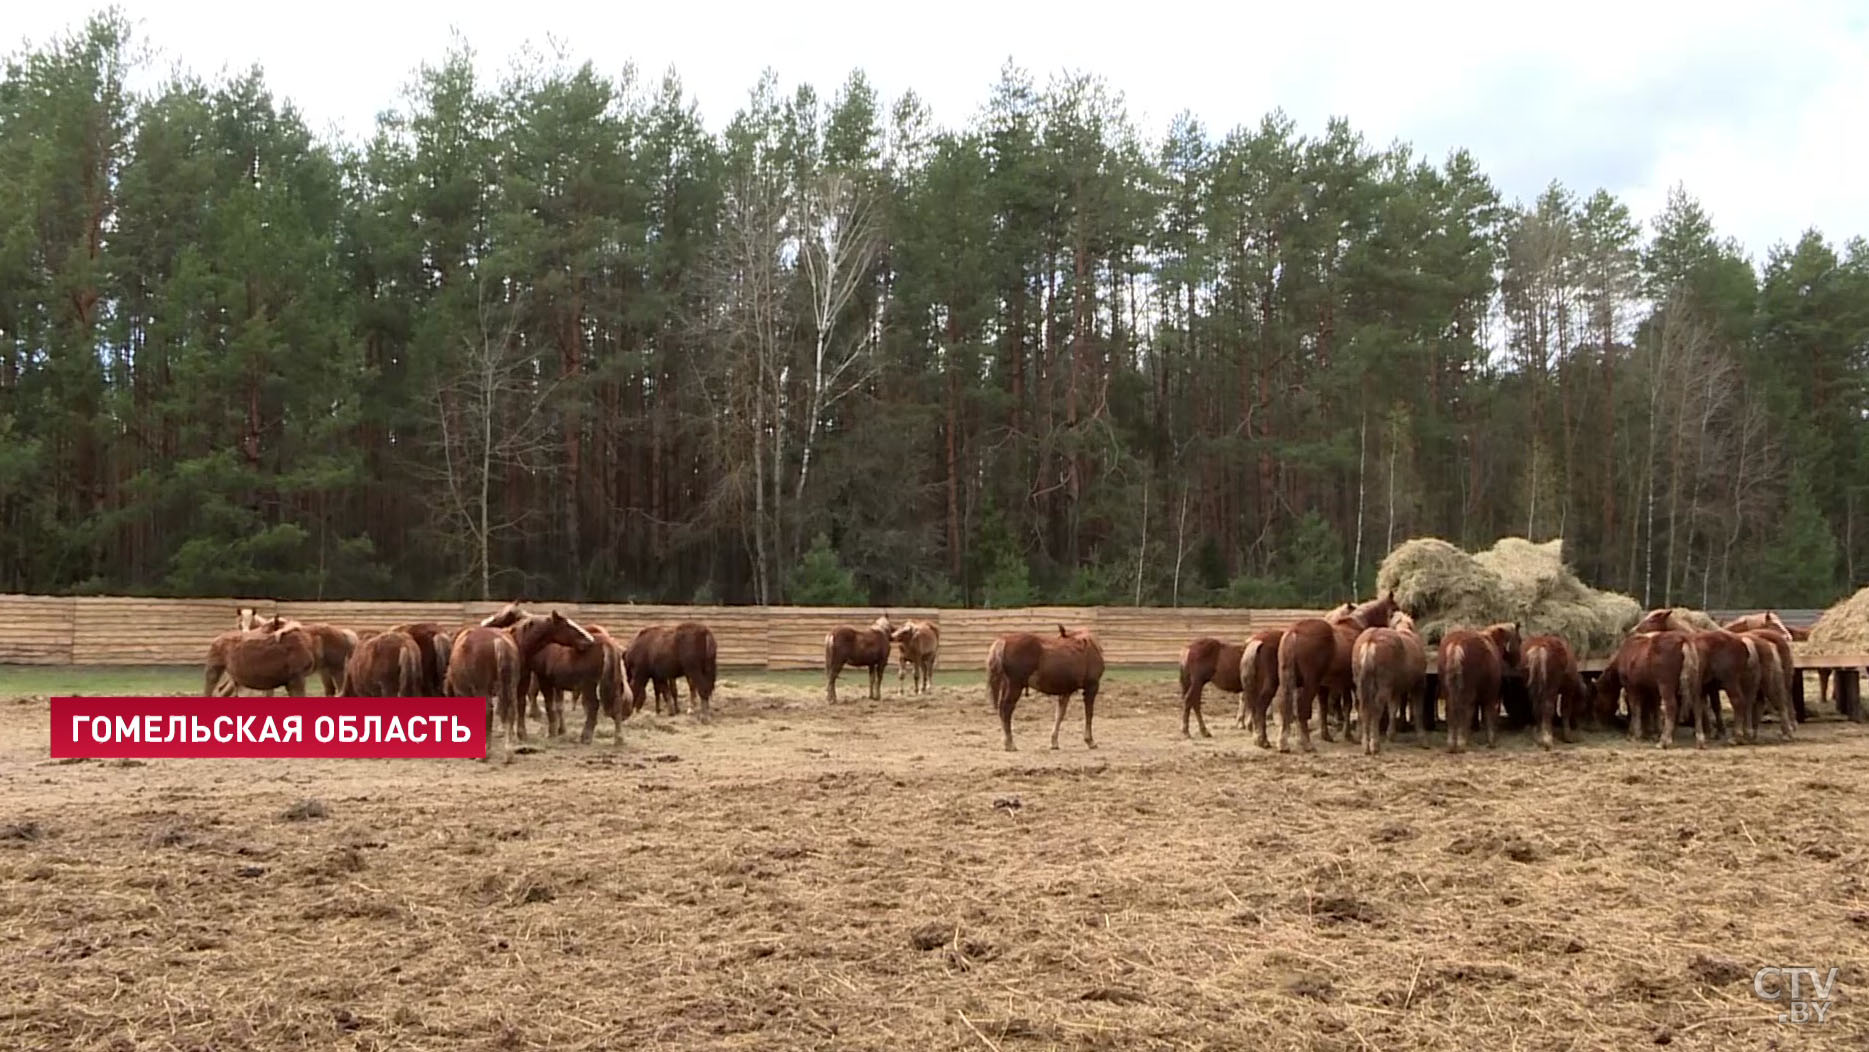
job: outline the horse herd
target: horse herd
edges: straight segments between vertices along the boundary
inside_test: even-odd
[[[1653,736],[1662,749],[1674,744],[1678,723],[1691,711],[1697,749],[1706,747],[1709,717],[1728,743],[1756,742],[1762,708],[1772,705],[1781,738],[1789,739],[1805,713],[1792,684],[1797,672],[1789,643],[1808,634],[1789,628],[1775,612],[1750,614],[1711,630],[1695,629],[1670,608],[1651,611],[1632,628],[1593,685],[1585,680],[1573,647],[1559,634],[1525,635],[1518,622],[1447,631],[1438,642],[1433,690],[1429,690],[1428,647],[1391,592],[1362,604],[1346,603],[1320,618],[1304,618],[1283,629],[1262,630],[1238,645],[1206,636],[1187,645],[1181,658],[1182,734],[1187,737],[1190,714],[1208,738],[1200,702],[1205,684],[1242,695],[1236,726],[1256,728],[1256,744],[1268,748],[1267,715],[1274,697],[1278,702],[1280,752],[1288,751],[1294,722],[1304,751],[1313,751],[1309,725],[1314,701],[1322,703],[1322,738],[1331,742],[1333,716],[1348,740],[1353,715],[1365,753],[1376,754],[1404,720],[1412,700],[1416,741],[1424,745],[1439,702],[1445,701],[1448,751],[1465,751],[1476,723],[1483,723],[1487,746],[1494,746],[1508,680],[1521,680],[1532,707],[1534,739],[1546,750],[1554,745],[1553,727],[1567,744],[1579,721],[1604,726],[1624,708],[1631,741]],[[1734,711],[1731,726],[1721,716],[1722,692]]]
[[[1290,751],[1294,726],[1303,751],[1314,751],[1310,725],[1314,706],[1321,709],[1321,737],[1333,742],[1333,721],[1372,755],[1407,721],[1422,745],[1444,700],[1449,751],[1464,751],[1476,724],[1483,725],[1488,746],[1495,745],[1506,685],[1521,679],[1532,704],[1535,741],[1549,750],[1556,734],[1570,742],[1577,723],[1606,724],[1626,698],[1630,739],[1654,735],[1664,749],[1674,742],[1677,724],[1691,709],[1697,748],[1706,745],[1708,715],[1729,743],[1756,742],[1760,710],[1769,701],[1785,739],[1805,714],[1792,698],[1790,641],[1801,636],[1774,613],[1751,614],[1712,631],[1694,630],[1668,609],[1652,611],[1633,628],[1594,685],[1585,682],[1574,650],[1560,635],[1525,635],[1516,622],[1449,631],[1439,641],[1431,681],[1427,645],[1391,593],[1231,643],[1205,636],[1184,647],[1180,660],[1181,730],[1188,737],[1190,718],[1211,738],[1200,706],[1206,685],[1241,695],[1235,726],[1254,730],[1258,746],[1269,749],[1269,710],[1277,699],[1280,752]],[[378,632],[239,611],[236,626],[210,642],[203,690],[223,697],[240,688],[303,695],[308,677],[317,674],[327,696],[486,696],[489,746],[497,714],[510,758],[514,739],[526,740],[527,707],[553,737],[566,734],[562,703],[567,692],[581,700],[586,718],[579,741],[590,744],[599,710],[610,717],[621,742],[621,722],[644,705],[651,685],[657,714],[681,712],[673,681],[686,678],[697,718],[708,720],[717,671],[717,644],[711,629],[695,621],[644,627],[624,644],[599,625],[582,625],[556,611],[530,614],[514,601],[473,625],[409,622]],[[995,638],[987,654],[985,679],[1009,752],[1014,708],[1028,690],[1055,698],[1054,750],[1072,695],[1083,694],[1085,745],[1096,748],[1092,727],[1105,658],[1094,632],[1059,625],[1057,635],[1017,632]],[[885,614],[866,627],[839,626],[824,638],[827,701],[837,703],[836,681],[846,667],[866,668],[870,699],[878,699],[892,653],[898,660],[898,692],[911,672],[916,693],[930,689],[940,640],[938,625],[925,621],[894,622]],[[1721,715],[1721,691],[1734,709],[1730,727]]]

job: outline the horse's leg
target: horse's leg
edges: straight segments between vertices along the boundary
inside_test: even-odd
[[[844,662],[834,657],[827,661],[827,704],[837,704],[836,684]]]
[[[1661,712],[1661,724],[1657,747],[1664,749],[1670,748],[1674,743],[1680,699],[1674,684],[1670,682],[1664,682],[1659,689]]]
[[[1015,706],[1023,691],[1008,682],[1000,684],[996,703],[1003,734],[1003,747],[1005,751],[1015,751],[1012,734],[1012,719]]]
[[[1326,685],[1316,692],[1317,705],[1320,716],[1320,736],[1324,742],[1334,742],[1335,738],[1332,732],[1332,720],[1333,706],[1338,699],[1335,690]],[[1345,728],[1347,736],[1347,719]],[[1308,715],[1306,721],[1308,725]]]
[[[1300,683],[1297,689],[1297,718],[1296,723],[1299,733],[1301,750],[1308,753],[1316,751],[1310,735],[1310,720],[1314,703],[1322,701],[1319,685],[1311,681],[1305,681]]]
[[[1056,697],[1054,727],[1052,732],[1050,747],[1054,750],[1059,749],[1059,735],[1062,723],[1066,715],[1070,696],[1068,691]]]
[[[588,745],[592,743],[599,704],[595,684],[587,684],[578,689],[585,714],[585,722],[580,737],[580,743]]]
[[[1094,715],[1095,700],[1098,693],[1100,684],[1093,682],[1085,686],[1083,699],[1084,715],[1084,739],[1087,749],[1097,749],[1092,732],[1092,726]],[[1203,737],[1210,737],[1203,723],[1201,730]]]
[[[305,697],[306,682],[307,676],[299,675],[289,681],[286,688],[288,696],[297,697]],[[273,694],[269,689],[268,696]]]
[[[1204,720],[1200,695],[1201,691],[1197,688],[1193,709],[1193,713],[1200,735],[1204,739],[1210,739],[1212,736]],[[1184,736],[1186,736],[1186,729],[1184,725]]]
[[[1189,686],[1182,692],[1181,733],[1183,738],[1190,738],[1190,720],[1193,713],[1197,711],[1200,701],[1200,696],[1203,692],[1204,683],[1190,679]]]
[[[1696,749],[1705,749],[1707,740],[1708,705],[1705,691],[1694,691],[1692,699]],[[1718,705],[1718,695],[1716,691],[1712,705],[1717,709]]]

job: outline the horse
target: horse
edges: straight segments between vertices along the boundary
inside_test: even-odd
[[[1402,612],[1388,615],[1389,626],[1364,628],[1353,643],[1351,658],[1359,707],[1359,732],[1366,756],[1379,753],[1379,739],[1391,740],[1410,699],[1418,696],[1426,682],[1426,660],[1425,649],[1410,617]],[[1418,717],[1416,723],[1417,739],[1425,743],[1425,719]],[[1389,721],[1386,728],[1382,725],[1385,712]]]
[[[699,622],[685,621],[672,626],[663,625],[644,627],[633,638],[623,654],[634,707],[640,709],[643,704],[645,686],[652,680],[655,685],[656,713],[661,714],[665,692],[671,714],[678,714],[680,709],[673,681],[678,676],[687,680],[690,696],[697,704],[696,717],[704,721],[711,720],[710,702],[717,676],[717,642],[711,630]]]
[[[1309,722],[1313,698],[1321,699],[1323,740],[1333,741],[1330,725],[1333,699],[1339,699],[1348,736],[1348,697],[1353,688],[1350,652],[1358,635],[1368,626],[1354,605],[1346,602],[1322,618],[1300,618],[1288,628],[1278,644],[1278,700],[1281,725],[1279,752],[1290,752],[1289,737],[1295,710],[1302,751],[1315,751],[1310,737]]]
[[[306,679],[318,665],[313,638],[299,622],[275,618],[262,627],[253,629],[235,629],[221,634],[209,643],[204,678],[204,695],[218,695],[223,675],[227,676],[226,693],[241,688],[270,691],[284,687],[290,696],[304,696]]]
[[[311,636],[316,668],[326,696],[337,696],[343,684],[347,661],[360,640],[355,631],[328,623],[312,622],[299,622]],[[242,629],[258,628],[267,623],[253,607],[240,607],[237,612],[236,627]],[[276,614],[271,621],[280,620]]]
[[[1766,642],[1775,650],[1780,668],[1777,682],[1782,684],[1783,691],[1790,699],[1797,722],[1808,722],[1808,712],[1800,693],[1794,691],[1793,685],[1801,673],[1797,670],[1791,645],[1796,635],[1774,610],[1742,616],[1729,621],[1722,627],[1729,631],[1754,634],[1756,638]],[[1773,681],[1766,681],[1764,685],[1768,692],[1772,689]],[[1820,676],[1820,692],[1825,688]]]
[[[1015,751],[1012,735],[1013,708],[1028,688],[1056,697],[1056,712],[1050,748],[1059,749],[1058,738],[1071,695],[1081,689],[1084,703],[1084,741],[1088,749],[1096,749],[1092,729],[1095,701],[1105,667],[1102,649],[1094,633],[1087,629],[1071,630],[1059,624],[1057,638],[1026,632],[1003,634],[991,645],[987,658],[987,684],[989,697],[997,709],[1003,733],[1004,751]]]
[[[542,646],[528,662],[529,681],[544,696],[549,736],[558,738],[566,733],[563,709],[563,694],[568,691],[581,700],[585,714],[585,725],[580,737],[581,744],[591,744],[599,708],[612,718],[618,746],[622,743],[621,722],[634,710],[625,706],[621,647],[601,625],[583,625],[599,645],[578,650],[555,642]]]
[[[1190,713],[1197,723],[1201,738],[1212,738],[1205,723],[1201,708],[1204,687],[1211,682],[1217,689],[1236,694],[1241,692],[1241,660],[1245,645],[1227,643],[1214,637],[1200,637],[1185,646],[1179,658],[1179,682],[1182,702],[1181,733],[1184,738],[1191,737],[1189,730]]]
[[[1281,640],[1286,632],[1282,629],[1264,629],[1250,635],[1242,649],[1239,665],[1240,703],[1235,727],[1246,728],[1250,724],[1256,731],[1256,746],[1270,749],[1267,728],[1269,708],[1278,687],[1278,657]]]
[[[1697,649],[1691,644],[1689,633],[1672,630],[1631,632],[1595,683],[1599,708],[1613,709],[1617,694],[1626,690],[1629,700],[1629,740],[1638,741],[1659,704],[1661,719],[1659,747],[1668,749],[1673,743],[1679,700],[1683,694],[1695,701],[1697,744],[1704,746],[1704,702],[1700,699],[1702,675]]]
[[[555,609],[546,614],[525,613],[516,602],[512,602],[481,621],[480,627],[499,629],[511,634],[520,656],[514,718],[520,739],[527,739],[526,704],[531,695],[532,666],[539,651],[549,644],[557,644],[579,654],[602,649],[590,633]],[[548,714],[548,737],[552,729],[551,718]],[[557,728],[562,734],[562,714]]]
[[[341,689],[342,697],[418,697],[423,691],[421,648],[409,634],[392,630],[361,640],[346,662]]]
[[[413,622],[393,626],[387,631],[404,633],[411,637],[418,646],[422,662],[422,692],[429,696],[443,696],[445,692],[445,679],[453,642],[452,634],[436,622]]]
[[[890,658],[893,626],[886,612],[865,629],[841,625],[827,634],[824,641],[825,664],[827,676],[827,701],[832,704],[837,703],[836,682],[845,665],[867,668],[868,674],[869,698],[880,701],[882,680]]]
[[[1576,715],[1588,705],[1589,693],[1574,652],[1565,639],[1554,634],[1539,634],[1523,640],[1522,661],[1527,689],[1536,721],[1535,740],[1543,749],[1553,748],[1553,720],[1558,719],[1557,732],[1567,744],[1574,742]]]
[[[1496,747],[1503,680],[1508,671],[1519,667],[1522,631],[1516,622],[1491,624],[1480,630],[1456,629],[1443,635],[1438,649],[1438,674],[1441,695],[1447,699],[1448,751],[1461,753],[1467,748],[1476,708],[1483,718],[1488,748]]]
[[[898,693],[903,693],[903,680],[912,668],[914,675],[914,687],[916,694],[930,689],[939,645],[939,625],[933,622],[911,620],[893,630],[890,637],[899,646],[900,660],[898,668]]]
[[[453,637],[445,674],[444,693],[449,696],[485,696],[486,702],[487,748],[491,750],[494,717],[497,710],[505,730],[505,760],[512,761],[516,710],[523,704],[518,694],[522,658],[512,634],[503,629],[475,625],[465,629]]]

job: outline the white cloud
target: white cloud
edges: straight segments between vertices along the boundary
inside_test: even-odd
[[[441,57],[456,26],[496,77],[522,43],[558,39],[572,57],[614,74],[631,60],[651,83],[672,64],[716,128],[741,104],[763,68],[773,67],[785,88],[809,81],[826,97],[858,66],[888,99],[913,88],[948,125],[976,113],[1009,55],[1040,79],[1069,67],[1100,74],[1127,98],[1137,127],[1153,137],[1184,107],[1216,134],[1282,106],[1307,133],[1340,114],[1377,146],[1400,137],[1435,159],[1458,145],[1471,149],[1509,197],[1529,199],[1554,177],[1582,194],[1602,185],[1622,196],[1641,217],[1653,216],[1670,185],[1681,181],[1756,256],[1814,223],[1835,241],[1869,231],[1869,201],[1858,190],[1869,170],[1869,138],[1860,131],[1869,95],[1869,24],[1847,0],[1750,5],[1589,0],[1542,8],[1458,0],[1431,9],[1383,2],[1293,5],[1081,5],[1067,12],[1050,5],[950,0],[881,18],[874,2],[624,4],[459,2],[441,7],[333,0],[306,8],[171,0],[132,0],[124,8],[165,58],[205,75],[259,64],[276,93],[293,99],[315,127],[364,135],[378,110],[396,103],[418,64]],[[14,34],[36,41],[75,27],[83,14],[43,2],[10,14]]]

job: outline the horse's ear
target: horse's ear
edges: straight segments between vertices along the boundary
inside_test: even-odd
[[[1069,633],[1065,626],[1060,623],[1058,626],[1060,637],[1068,637]]]

